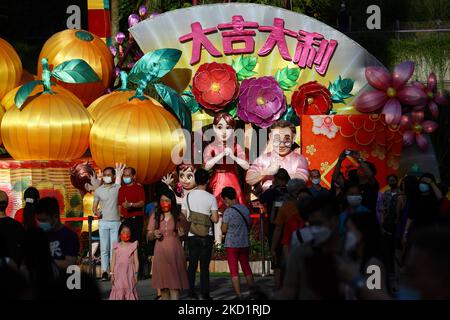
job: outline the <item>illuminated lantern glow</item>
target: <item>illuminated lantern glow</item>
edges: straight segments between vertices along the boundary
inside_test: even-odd
[[[12,107],[16,107],[15,104],[14,99],[17,93],[17,92],[20,88],[20,86],[18,86],[10,91],[1,99],[0,104],[6,111],[10,109]],[[72,92],[59,85],[53,85],[52,87],[52,91],[62,94],[78,102],[80,101]],[[38,86],[34,88],[30,94],[30,96],[33,96],[41,92],[42,92],[42,87]]]
[[[19,84],[22,76],[22,64],[20,59],[18,55],[12,46],[7,42],[0,37],[0,100],[7,93]]]
[[[112,107],[129,101],[135,94],[135,90],[128,89],[127,84],[127,77],[126,73],[122,71],[120,74],[121,82],[122,85],[121,88],[108,94],[102,96],[97,99],[89,106],[87,110],[91,115],[94,121],[106,110],[108,110]]]
[[[98,37],[84,30],[75,30],[69,29],[57,33],[50,37],[44,45],[39,57],[39,62],[44,57],[48,59],[51,68],[65,61],[73,59],[81,59],[87,62],[102,81],[97,82],[79,84],[56,82],[73,93],[79,98],[86,107],[90,105],[93,101],[105,93],[106,89],[109,87],[113,72],[113,58],[107,45]],[[37,75],[41,75],[43,69],[39,63]]]
[[[90,129],[92,125],[92,118],[79,100],[71,94],[67,94],[61,91],[52,93],[46,92],[30,97],[29,102],[20,110],[15,106],[8,109],[3,117],[1,125],[1,134],[4,145],[9,154],[16,160],[66,160],[80,158],[88,148]]]
[[[94,122],[90,135],[90,150],[94,161],[101,168],[112,166],[118,161],[136,169],[137,173],[136,180],[141,183],[149,184],[160,180],[164,175],[173,171],[176,166],[172,160],[172,151],[185,142],[180,130],[178,134],[172,134],[181,127],[177,119],[159,103],[153,99],[140,97],[144,100],[136,98],[111,108]]]

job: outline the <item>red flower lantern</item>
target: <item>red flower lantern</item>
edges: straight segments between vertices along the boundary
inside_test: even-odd
[[[205,108],[217,112],[222,110],[231,102],[236,99],[239,92],[239,87],[235,70],[230,65],[213,62],[214,63],[206,63],[201,65],[194,76],[192,92],[198,102]]]
[[[297,91],[296,90],[292,96],[291,104],[298,116],[305,115],[325,115],[331,110],[332,106],[331,96],[329,90],[324,86],[320,84],[315,81],[311,81],[300,86]]]

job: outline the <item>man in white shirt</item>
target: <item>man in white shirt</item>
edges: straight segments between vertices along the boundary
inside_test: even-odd
[[[214,240],[213,235],[213,223],[217,223],[219,219],[217,203],[216,198],[210,193],[206,191],[209,180],[209,173],[203,169],[198,169],[195,173],[195,180],[197,187],[191,191],[183,198],[181,210],[184,215],[189,219],[190,211],[208,215],[212,223],[207,236],[199,236],[189,232],[188,237],[189,259],[189,264],[188,271],[190,290],[189,297],[197,299],[195,291],[195,279],[198,262],[200,261],[200,279],[201,295],[204,300],[211,300],[209,293],[209,268],[213,247]]]
[[[110,261],[112,257],[113,243],[118,241],[118,232],[121,224],[120,215],[118,208],[118,196],[121,185],[121,179],[125,165],[119,164],[121,165],[116,164],[116,169],[108,167],[103,170],[103,184],[95,190],[94,196],[93,211],[95,215],[99,217],[99,230],[101,257],[102,281],[107,281],[109,278],[107,271],[110,265]]]

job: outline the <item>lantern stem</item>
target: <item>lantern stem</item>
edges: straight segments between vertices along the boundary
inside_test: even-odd
[[[42,79],[44,90],[44,92],[50,92],[51,90],[51,73],[49,69],[48,63],[48,59],[47,58],[43,58],[41,61],[42,67]]]
[[[140,79],[136,90],[135,92],[135,96],[133,96],[130,100],[137,98],[141,100],[149,99],[144,96],[144,91],[148,85],[149,82],[155,78],[153,75],[149,74],[144,77],[145,78]]]
[[[120,90],[124,90],[124,91],[128,89],[128,76],[126,72],[125,71],[121,71],[120,74],[120,78],[121,86]]]

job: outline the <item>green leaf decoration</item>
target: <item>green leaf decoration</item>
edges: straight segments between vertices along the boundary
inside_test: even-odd
[[[51,75],[57,79],[63,82],[70,83],[88,83],[100,81],[100,79],[93,69],[89,65],[88,63],[81,59],[74,59],[62,63],[57,66],[52,70]]]
[[[344,79],[340,76],[336,78],[333,84],[330,81],[328,89],[330,92],[333,104],[334,103],[345,103],[344,99],[354,96],[350,93],[353,89],[354,84],[354,80],[347,78],[348,79]]]
[[[297,80],[300,74],[300,68],[296,67],[294,68],[290,68],[286,67],[278,71],[275,75],[276,82],[277,81],[282,89],[282,90],[286,91],[290,91],[291,88],[297,85]]]
[[[189,109],[191,113],[194,113],[201,109],[201,107],[196,100],[191,91],[186,91],[182,92],[181,96],[184,101],[186,105]]]
[[[14,100],[16,107],[20,110],[27,99],[31,93],[37,85],[42,84],[42,80],[36,80],[28,83],[20,87],[15,96]]]
[[[157,92],[167,105],[169,105],[180,121],[183,128],[192,131],[192,122],[190,109],[188,108],[180,94],[179,94],[173,89],[161,83],[158,83],[154,85]]]
[[[150,52],[146,54],[138,60],[131,70],[128,75],[128,80],[136,84],[144,77],[149,74],[153,75],[153,81],[161,78],[173,69],[178,62],[181,56],[182,52],[177,49],[160,49]]]
[[[0,148],[0,155],[5,155],[9,153],[6,151],[7,150],[1,147]]]
[[[289,105],[286,111],[282,116],[280,119],[283,120],[288,121],[290,122],[296,126],[300,125],[300,120],[294,109],[290,106]]]
[[[256,69],[255,68],[257,63],[257,58],[252,56],[241,56],[235,60],[233,60],[232,65],[233,68],[236,72],[238,80],[241,81],[247,78],[249,78],[258,73],[252,70]]]
[[[229,107],[225,109],[225,112],[229,113],[233,118],[235,118],[237,114],[237,103],[234,101],[230,103]]]

